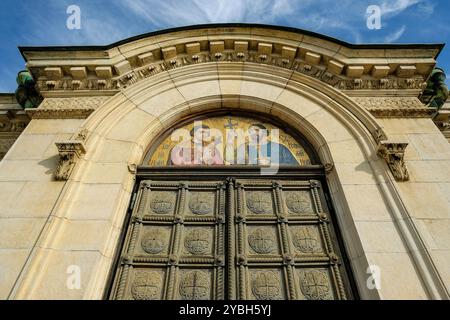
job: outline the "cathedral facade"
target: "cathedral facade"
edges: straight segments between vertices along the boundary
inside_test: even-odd
[[[72,47],[20,47],[28,69],[19,73],[17,94],[0,94],[0,191],[0,299],[181,299],[231,300],[420,299],[448,299],[450,290],[450,183],[449,106],[444,71],[436,68],[436,60],[444,45],[354,45],[303,30],[263,25],[227,24],[177,28],[138,36],[106,46]]]

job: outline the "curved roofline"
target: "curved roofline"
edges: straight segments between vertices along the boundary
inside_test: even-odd
[[[107,50],[125,44],[145,38],[160,35],[181,31],[202,29],[209,28],[222,28],[226,27],[237,28],[255,28],[270,29],[296,33],[314,37],[328,41],[353,49],[439,49],[438,53],[435,58],[437,58],[446,44],[441,43],[433,44],[361,44],[353,44],[337,39],[333,37],[307,30],[291,27],[264,24],[246,23],[215,23],[211,24],[205,24],[191,25],[159,30],[138,35],[121,40],[108,45],[67,46],[18,46],[19,50],[25,61],[24,51],[80,51]]]

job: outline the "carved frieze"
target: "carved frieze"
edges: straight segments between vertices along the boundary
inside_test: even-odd
[[[59,110],[47,109],[31,109],[26,111],[32,119],[86,119],[95,109],[63,109]]]
[[[376,117],[380,118],[401,117],[417,118],[418,117],[429,117],[433,114],[434,110],[427,107],[423,104],[420,101],[417,97],[354,97],[353,99],[360,105],[369,111]]]
[[[336,88],[342,90],[399,90],[412,89],[421,90],[426,85],[422,76],[416,76],[412,78],[402,79],[393,77],[382,79],[349,79],[342,75],[333,74],[324,66],[316,66],[310,65],[301,60],[289,61],[280,56],[274,55],[260,55],[256,52],[248,52],[244,55],[234,52],[229,52],[219,55],[206,52],[191,57],[180,55],[168,62],[164,61],[155,62],[154,64],[133,70],[129,73],[118,78],[117,88],[124,88],[161,72],[181,67],[192,64],[214,61],[222,62],[226,61],[231,62],[244,62],[265,64],[295,71],[312,77]]]
[[[102,96],[92,96],[90,97],[81,97],[59,98],[48,98],[44,99],[44,100],[40,106],[40,108],[45,109],[61,110],[62,109],[76,109],[80,108],[91,109],[95,109],[105,101],[109,98],[108,97]]]
[[[337,86],[337,88],[343,90],[397,90],[414,89],[423,90],[426,85],[422,76],[418,77],[408,78],[399,78],[393,77],[381,79],[354,79],[350,80],[346,79],[341,80]]]
[[[409,181],[409,174],[406,166],[404,160],[405,150],[409,143],[399,143],[395,142],[381,141],[378,147],[378,155],[384,159],[385,159],[394,177],[398,181]]]
[[[32,119],[85,119],[108,99],[110,97],[102,96],[95,96],[91,97],[81,97],[59,98],[46,98],[37,109],[30,109],[26,111]]]
[[[56,145],[58,149],[59,155],[59,161],[58,166],[56,170],[55,175],[56,180],[68,180],[69,177],[76,163],[82,156],[86,151],[83,141],[65,141],[63,142],[57,142]]]
[[[1,121],[0,124],[0,132],[6,132],[19,133],[23,131],[27,125],[28,125],[29,121]]]
[[[77,80],[69,79],[51,80],[48,79],[44,80],[37,80],[37,86],[40,91],[52,91],[61,90],[65,91],[98,90],[112,90],[117,89],[117,80],[107,79],[87,79]]]

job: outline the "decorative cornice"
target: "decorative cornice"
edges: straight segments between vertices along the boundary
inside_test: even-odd
[[[59,155],[59,161],[58,166],[55,173],[55,180],[68,180],[69,177],[76,163],[86,151],[83,141],[64,141],[55,143],[58,149]]]
[[[429,118],[434,114],[434,110],[429,108],[422,104],[418,98],[414,97],[353,97],[354,100],[360,105],[365,108],[377,118]]]
[[[220,63],[235,62],[263,64],[291,70],[311,76],[341,90],[414,90],[419,94],[434,66],[442,45],[412,45],[404,46],[372,45],[360,46],[352,45],[318,35],[295,29],[281,29],[274,26],[240,25],[224,25],[196,26],[150,34],[145,37],[138,37],[103,47],[35,47],[21,48],[21,52],[27,61],[27,65],[37,82],[38,87],[45,97],[52,92],[114,92],[143,79],[164,71],[193,64],[216,62]]]
[[[174,57],[168,60],[160,59],[154,59],[143,62],[143,66],[137,65],[133,67],[126,59],[124,64],[114,66],[118,73],[115,77],[108,79],[103,79],[97,76],[91,75],[89,79],[74,79],[72,75],[62,76],[57,78],[48,71],[49,68],[38,70],[34,69],[33,72],[40,74],[37,86],[40,92],[72,91],[76,92],[103,91],[118,91],[140,81],[165,71],[190,65],[197,64],[215,62],[221,63],[232,62],[263,64],[291,70],[310,76],[338,89],[343,90],[413,90],[422,91],[426,85],[423,76],[414,73],[405,78],[386,74],[384,78],[378,79],[367,74],[364,78],[352,78],[342,73],[346,65],[342,64],[342,68],[330,68],[330,62],[314,65],[315,61],[308,62],[308,58],[293,57],[287,58],[281,54],[262,54],[258,51],[239,52],[235,50],[226,50],[222,52],[200,52],[193,55],[175,53]],[[108,67],[112,76],[112,66]]]
[[[409,181],[409,174],[406,166],[404,160],[405,150],[409,143],[401,143],[385,141],[379,142],[378,151],[378,155],[384,159],[387,163],[396,181]]]

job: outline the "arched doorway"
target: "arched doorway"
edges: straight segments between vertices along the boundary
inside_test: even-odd
[[[243,300],[292,299],[296,300],[351,299],[356,297],[350,270],[337,228],[325,178],[325,170],[314,150],[305,138],[275,118],[253,113],[224,110],[218,112],[208,112],[191,117],[160,135],[151,145],[137,171],[137,180],[122,241],[122,248],[117,260],[109,295],[110,299],[233,299]],[[196,142],[200,143],[200,153],[196,148]]]

